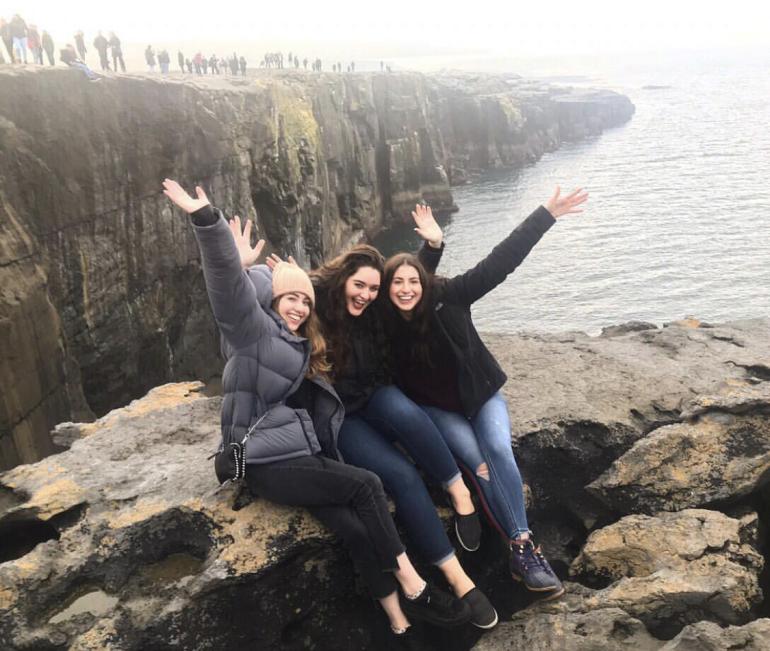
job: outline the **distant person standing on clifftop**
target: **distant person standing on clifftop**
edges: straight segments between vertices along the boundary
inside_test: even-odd
[[[45,30],[43,30],[42,35],[42,47],[45,52],[50,65],[53,66],[55,65],[54,53],[55,47],[52,38],[49,33]]]
[[[2,40],[8,53],[9,58],[11,63],[14,63],[13,42],[10,26],[6,19],[0,18],[0,37]]]
[[[247,62],[244,56],[242,54],[239,59],[239,64],[242,76],[246,76]]]
[[[27,36],[28,30],[25,21],[21,18],[19,14],[15,14],[10,23],[10,31],[13,42],[14,58],[16,63],[27,63]]]
[[[107,51],[109,44],[108,40],[103,36],[101,31],[98,31],[97,36],[94,40],[93,44],[99,55],[100,64],[102,71],[108,70],[109,72],[110,68]]]
[[[118,70],[118,63],[120,63],[121,71],[125,73],[126,69],[123,57],[121,41],[114,32],[110,32],[110,38],[108,43],[110,47],[113,61],[113,68],[116,73]]]
[[[218,59],[213,53],[209,60],[209,66],[211,69],[211,75],[219,75]]]
[[[86,55],[87,51],[84,38],[84,34],[82,30],[78,30],[74,37],[77,50],[77,54],[79,58],[82,62],[86,62]]]
[[[182,73],[186,72],[185,71],[185,58],[182,52],[178,50],[178,64]]]
[[[242,231],[239,217],[228,224],[221,212],[213,208],[200,187],[194,199],[173,180],[163,181],[164,194],[188,215],[199,247],[205,284],[227,362],[222,376],[221,444],[214,463],[218,481],[223,484],[244,478],[250,493],[278,504],[303,507],[343,540],[372,596],[379,601],[389,619],[394,643],[411,639],[410,618],[421,619],[446,627],[461,625],[470,619],[469,606],[426,582],[415,570],[395,527],[380,480],[372,473],[344,463],[336,445],[345,410],[329,381],[325,342],[319,329],[314,288],[307,274],[295,264],[282,262],[271,265],[257,265],[265,240],[252,247],[250,242],[251,222]]]
[[[27,41],[28,46],[32,54],[33,62],[43,66],[43,60],[42,45],[39,33],[37,29],[36,25],[30,25],[28,30]]]
[[[145,57],[148,68],[150,72],[155,72],[156,56],[154,51],[151,45],[148,45],[145,51]]]
[[[169,70],[170,62],[170,56],[166,49],[162,49],[158,55],[158,62],[160,69],[161,74],[168,74]]]

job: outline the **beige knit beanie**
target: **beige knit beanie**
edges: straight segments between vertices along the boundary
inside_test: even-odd
[[[284,294],[292,292],[299,292],[304,294],[309,297],[312,305],[315,305],[315,298],[314,289],[310,279],[306,272],[296,265],[286,262],[278,262],[272,272],[272,281],[273,299],[277,298]]]

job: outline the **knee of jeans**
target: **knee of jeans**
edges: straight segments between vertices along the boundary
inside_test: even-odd
[[[365,471],[365,474],[363,476],[363,482],[367,487],[373,494],[382,493],[384,494],[384,489],[383,484],[379,476],[375,473],[371,471]]]
[[[424,482],[422,478],[415,467],[410,464],[401,468],[396,472],[387,477],[387,483],[389,492],[394,495],[409,495],[422,490],[426,490]]]

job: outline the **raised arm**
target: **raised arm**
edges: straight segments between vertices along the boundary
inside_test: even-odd
[[[416,225],[414,229],[423,240],[423,244],[417,254],[419,260],[429,274],[433,275],[438,267],[444,250],[443,239],[443,232],[433,216],[431,208],[423,204],[417,204],[411,214]]]
[[[540,206],[491,251],[489,255],[468,271],[450,279],[443,284],[441,292],[442,301],[470,305],[504,281],[522,262],[541,238],[561,216],[583,212],[579,206],[587,200],[588,196],[581,188],[562,198],[558,185],[555,192],[544,206]]]
[[[200,247],[204,276],[211,306],[220,331],[231,346],[239,348],[256,340],[262,333],[269,319],[257,301],[257,289],[242,267],[238,250],[230,228],[220,212],[213,209],[201,187],[196,188],[196,198],[192,198],[174,181],[166,179],[163,183],[164,193],[174,203],[191,216],[197,241]],[[256,245],[260,252],[265,243],[261,241]]]

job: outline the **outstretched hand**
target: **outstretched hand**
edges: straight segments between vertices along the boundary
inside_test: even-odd
[[[411,214],[416,225],[414,231],[433,248],[440,248],[443,238],[442,230],[436,221],[429,206],[421,204],[417,204]]]
[[[562,197],[560,188],[557,184],[554,193],[545,205],[545,207],[551,214],[556,219],[565,215],[581,213],[583,209],[578,207],[588,199],[588,192],[580,188],[575,190],[568,195]]]
[[[176,181],[166,178],[163,182],[164,194],[175,204],[180,208],[189,214],[191,214],[210,203],[203,189],[197,185],[195,189],[197,198],[191,197]]]
[[[253,248],[251,245],[251,236],[252,222],[250,219],[246,220],[245,227],[241,229],[241,219],[236,215],[233,220],[229,220],[229,226],[235,242],[240,258],[242,268],[245,269],[255,264],[261,253],[265,244],[265,239],[260,239]]]
[[[284,261],[281,257],[274,253],[266,259],[266,265],[273,271],[277,264]],[[288,263],[296,266],[297,264],[294,258],[290,255],[287,260]]]

